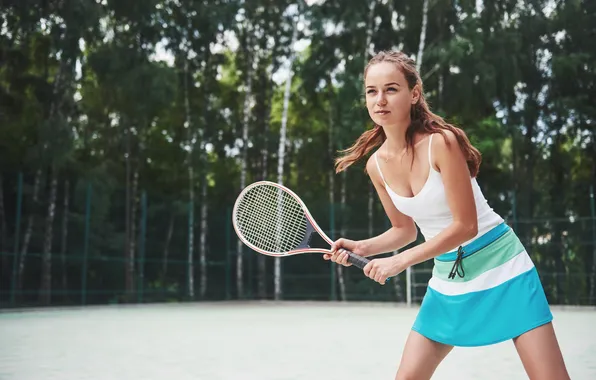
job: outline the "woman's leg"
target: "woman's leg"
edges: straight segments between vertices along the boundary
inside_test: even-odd
[[[412,330],[406,342],[401,360],[395,379],[398,380],[426,380],[430,379],[439,364],[454,347],[433,341]]]
[[[539,327],[529,331],[516,338],[513,339],[516,348],[527,374],[531,380],[565,380],[570,379],[563,358],[554,330],[552,323],[548,323]]]

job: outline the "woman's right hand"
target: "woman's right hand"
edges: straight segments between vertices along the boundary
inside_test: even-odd
[[[327,253],[323,255],[323,258],[344,266],[348,267],[352,265],[352,264],[348,262],[348,254],[344,251],[346,250],[350,251],[356,254],[363,256],[363,253],[359,243],[357,241],[341,238],[332,244],[330,249],[332,253]]]

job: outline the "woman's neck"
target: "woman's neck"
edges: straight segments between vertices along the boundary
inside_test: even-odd
[[[383,126],[386,138],[385,145],[385,152],[392,154],[398,154],[404,151],[407,147],[406,133],[409,123],[401,126],[397,125],[389,127],[384,127]]]

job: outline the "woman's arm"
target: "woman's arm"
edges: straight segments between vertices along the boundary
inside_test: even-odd
[[[415,227],[412,229],[406,226],[400,227],[392,226],[390,229],[381,234],[369,239],[358,241],[357,244],[359,247],[358,251],[362,252],[362,256],[367,257],[397,250],[415,241],[417,235]]]
[[[385,232],[377,236],[364,240],[358,242],[362,247],[361,251],[367,256],[371,256],[399,249],[415,241],[417,236],[417,232],[415,224],[413,220],[399,211],[394,205],[385,187],[373,157],[372,155],[366,164],[367,171],[378,195],[385,212],[390,221],[392,227]]]
[[[403,247],[416,240],[417,232],[415,224],[413,220],[396,209],[389,195],[386,190],[374,161],[374,157],[370,156],[366,167],[372,182],[376,190],[385,211],[390,221],[392,227],[385,232],[377,236],[365,240],[355,241],[343,238],[339,239],[333,243],[331,248],[332,254],[325,254],[324,259],[333,261],[346,266],[350,266],[347,260],[348,256],[341,249],[346,249],[362,256],[373,256],[381,253],[393,251]]]

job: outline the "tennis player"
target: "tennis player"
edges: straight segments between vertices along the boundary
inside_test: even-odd
[[[455,346],[483,346],[512,339],[528,376],[532,379],[565,380],[569,377],[552,324],[552,315],[535,266],[515,233],[488,204],[476,180],[481,160],[480,152],[472,146],[465,133],[431,112],[424,96],[421,79],[413,61],[402,52],[379,52],[370,60],[364,72],[366,105],[375,127],[366,131],[336,161],[336,171],[341,172],[376,148],[367,161],[366,168],[392,226],[388,231],[366,240],[356,241],[341,238],[332,245],[332,253],[324,258],[348,267],[346,249],[362,256],[371,256],[401,248],[414,241],[417,234],[416,223],[425,237],[425,242],[392,257],[374,259],[363,269],[366,275],[381,284],[389,277],[398,275],[408,267],[434,258],[434,269],[418,314],[404,348],[395,379],[429,379],[440,363]]]

